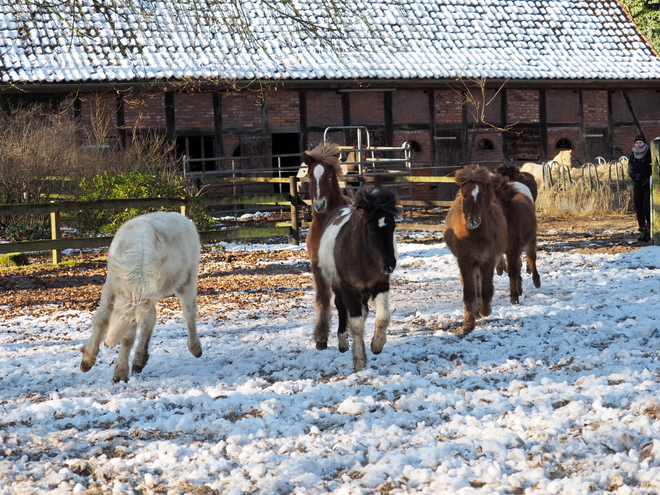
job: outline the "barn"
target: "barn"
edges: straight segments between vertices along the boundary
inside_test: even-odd
[[[299,164],[299,154],[327,136],[345,146],[355,146],[363,131],[371,147],[408,147],[414,174],[447,175],[463,163],[541,162],[569,149],[576,164],[628,153],[634,136],[641,133],[650,138],[660,135],[660,58],[617,1],[515,0],[370,0],[354,3],[290,1],[275,9],[260,0],[220,3],[214,0],[189,0],[118,3],[93,0],[47,3],[0,0],[0,101],[5,105],[18,101],[44,101],[92,126],[102,121],[110,125],[109,140],[121,144],[136,132],[157,131],[177,143],[177,152],[198,160],[196,167],[209,171],[225,169],[228,157],[283,156],[285,165]],[[442,187],[426,185],[414,193],[422,199],[442,199]]]

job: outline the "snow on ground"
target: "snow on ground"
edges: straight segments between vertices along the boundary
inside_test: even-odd
[[[543,287],[535,290],[528,275],[524,279],[525,296],[515,308],[508,303],[508,279],[497,276],[493,315],[478,322],[477,331],[462,339],[452,333],[462,322],[461,288],[456,263],[444,244],[400,244],[400,262],[394,275],[391,301],[393,320],[385,349],[378,357],[368,352],[368,368],[353,374],[351,353],[338,353],[334,334],[327,351],[315,351],[313,339],[313,294],[310,289],[301,304],[281,303],[271,294],[266,317],[234,307],[224,319],[199,321],[204,356],[196,360],[186,349],[185,326],[180,315],[161,317],[151,344],[151,359],[141,375],[132,376],[127,384],[111,384],[115,351],[103,347],[96,366],[86,375],[79,371],[81,344],[89,337],[91,313],[56,310],[50,315],[0,320],[0,494],[72,493],[313,494],[431,493],[436,494],[660,494],[660,332],[659,328],[660,248],[655,245],[618,255],[541,251],[539,261]],[[373,312],[366,333],[371,337]]]

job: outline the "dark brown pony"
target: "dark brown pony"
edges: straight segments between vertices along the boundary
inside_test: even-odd
[[[477,316],[487,316],[491,314],[491,304],[494,291],[493,280],[495,266],[507,248],[507,221],[500,202],[496,197],[492,181],[493,174],[486,168],[470,165],[456,172],[456,182],[460,188],[445,219],[444,240],[456,258],[460,271],[463,288],[464,320],[461,334],[466,335],[474,329]]]
[[[506,165],[502,164],[497,167],[497,173],[507,178],[512,181],[524,184],[530,190],[534,203],[537,199],[538,193],[538,186],[534,177],[531,173],[527,172],[521,171],[519,167],[514,165]]]
[[[329,300],[331,296],[326,284],[319,283],[321,279],[319,264],[319,246],[322,235],[325,229],[328,215],[338,208],[353,203],[351,199],[343,194],[340,184],[342,177],[342,171],[340,161],[340,147],[329,141],[324,141],[310,151],[305,151],[302,158],[307,167],[307,176],[309,180],[309,191],[311,202],[312,222],[309,228],[306,243],[307,250],[311,263],[311,269],[315,284],[317,307],[319,307],[319,301]],[[346,316],[340,313],[339,333],[339,350],[344,353],[349,348],[346,333]],[[327,349],[328,331],[322,332],[315,328],[315,338],[317,350]]]
[[[495,186],[495,194],[501,205],[506,218],[508,236],[506,254],[506,263],[510,284],[510,300],[512,304],[518,304],[523,291],[522,287],[521,260],[522,252],[525,251],[527,263],[527,269],[532,275],[533,282],[536,289],[541,286],[540,277],[536,265],[536,253],[537,221],[534,203],[527,193],[520,190],[515,182],[510,182],[507,178],[500,176],[495,176],[494,182]]]
[[[327,345],[331,316],[330,295],[334,292],[339,321],[339,349],[348,348],[347,333],[347,323],[353,338],[353,363],[355,372],[361,370],[366,366],[366,354],[364,346],[364,332],[369,300],[373,300],[375,305],[375,326],[370,348],[374,354],[380,354],[386,341],[386,333],[390,320],[389,300],[390,276],[397,264],[397,253],[395,237],[395,218],[398,214],[397,201],[393,191],[382,188],[369,189],[361,188],[356,192],[354,205],[337,209],[330,215],[320,243],[318,265],[319,269],[315,284],[317,292],[315,334],[318,348],[320,342]]]

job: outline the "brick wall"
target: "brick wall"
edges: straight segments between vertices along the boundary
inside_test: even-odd
[[[132,92],[123,93],[123,101],[125,125],[129,128],[140,128],[157,129],[164,131],[166,127],[164,93],[151,94],[147,94]]]
[[[607,90],[599,91],[591,91],[585,90],[583,93],[583,113],[584,123],[606,127],[608,122]]]
[[[507,90],[507,123],[526,123],[539,122],[539,100],[538,91],[534,90],[515,90]]]
[[[446,90],[436,90],[434,93],[434,111],[436,124],[462,124],[462,114],[461,99],[460,94],[448,89]]]
[[[307,116],[308,126],[324,127],[335,125],[343,125],[343,119],[341,95],[334,91],[308,91],[306,94],[307,108]],[[310,142],[314,142],[313,141],[310,135]]]
[[[385,123],[384,102],[384,94],[379,92],[367,93],[349,93],[350,101],[351,125],[365,125],[363,126],[376,125],[381,126]]]
[[[414,124],[423,123],[425,124],[429,122],[429,109],[428,94],[426,91],[414,90],[398,90],[392,93],[392,111],[394,124]]]
[[[266,96],[268,108],[269,125],[271,129],[280,132],[295,132],[299,130],[300,126],[300,114],[299,93],[295,91],[274,90],[276,91],[269,91]]]
[[[213,134],[215,128],[214,124],[213,105],[213,95],[209,93],[177,93],[174,97],[175,123],[176,132],[197,132],[205,134]]]
[[[260,93],[251,91],[242,91],[240,92],[224,94],[222,98],[222,114],[223,128],[230,133],[236,130],[246,130],[252,128],[258,128],[262,127],[262,100],[260,97]]]

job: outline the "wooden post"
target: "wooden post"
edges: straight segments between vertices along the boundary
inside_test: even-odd
[[[60,231],[60,213],[57,211],[50,211],[51,232],[51,236],[52,240],[56,240],[61,238]],[[61,262],[61,250],[57,249],[52,249],[52,260],[54,265],[55,265]]]
[[[298,217],[298,200],[297,177],[292,175],[289,179],[290,197],[291,205],[290,210],[291,222],[292,240],[292,244],[296,246],[299,245],[300,233]]]
[[[650,188],[651,190],[651,211],[650,240],[653,245],[660,245],[660,138],[655,138],[651,143],[652,165],[652,172]]]

